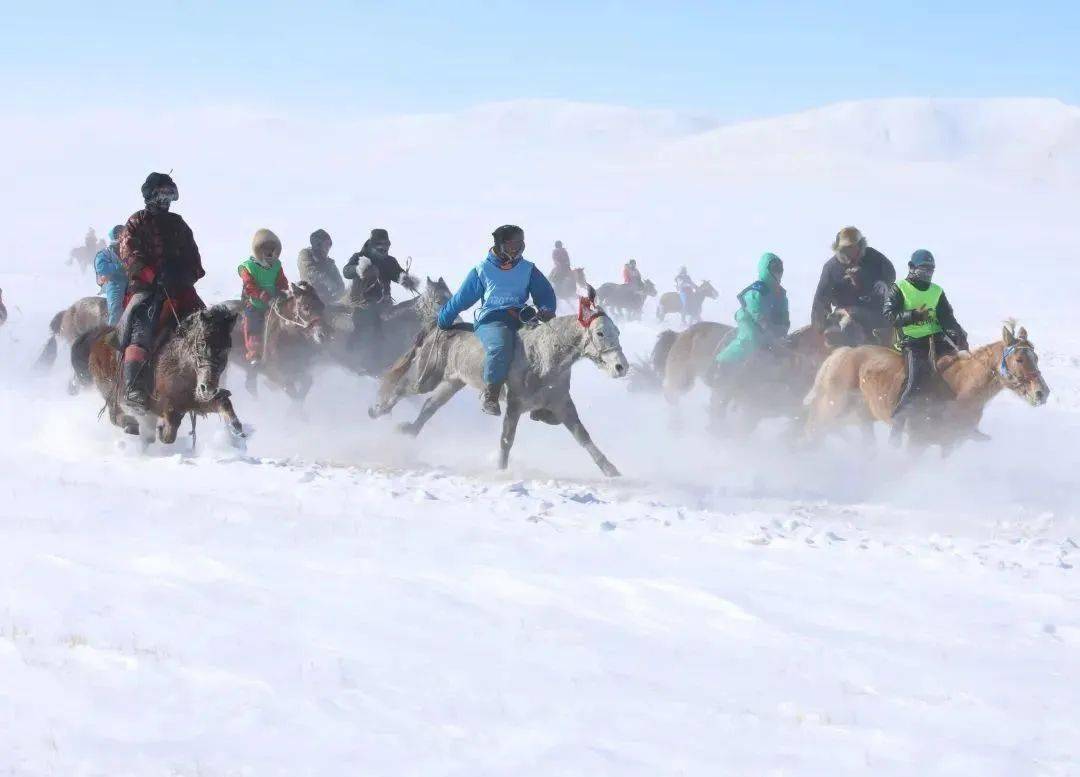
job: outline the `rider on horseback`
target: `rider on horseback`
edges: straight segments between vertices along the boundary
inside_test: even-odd
[[[108,314],[107,321],[108,325],[115,326],[123,310],[124,297],[128,284],[128,279],[119,254],[119,241],[124,229],[123,225],[117,225],[109,230],[109,245],[95,254],[94,265],[97,282],[105,296]]]
[[[333,242],[330,236],[324,229],[318,229],[310,235],[310,246],[301,250],[298,257],[298,267],[300,280],[309,282],[315,289],[320,299],[325,303],[338,302],[345,292],[344,280],[333,259],[328,256]]]
[[[883,314],[895,327],[897,334],[896,347],[902,351],[906,365],[906,382],[893,413],[897,421],[892,428],[898,432],[903,426],[912,401],[927,390],[928,377],[937,376],[936,357],[969,349],[966,333],[955,319],[952,308],[941,287],[931,282],[935,268],[935,260],[931,252],[921,249],[914,252],[909,263],[909,272],[907,278],[895,284],[883,307]],[[949,391],[943,380],[938,376],[936,388]]]
[[[438,326],[444,330],[452,328],[458,315],[480,300],[481,306],[475,317],[475,333],[485,349],[482,402],[483,412],[493,415],[500,415],[499,397],[513,358],[517,333],[522,323],[521,312],[531,296],[540,320],[549,320],[555,315],[556,299],[554,290],[547,278],[529,261],[523,258],[525,245],[523,229],[513,225],[504,225],[493,231],[494,244],[486,258],[470,271],[457,293],[443,306],[438,315]]]
[[[732,374],[731,365],[744,363],[751,355],[763,351],[770,351],[780,343],[787,334],[790,327],[789,305],[786,291],[781,284],[784,269],[782,260],[774,253],[765,253],[759,259],[757,269],[758,279],[743,290],[737,296],[740,306],[735,315],[737,326],[734,337],[715,356],[716,368],[712,376],[714,384],[719,380],[723,380]]]
[[[679,272],[675,278],[675,287],[680,298],[683,310],[685,312],[689,311],[689,304],[690,296],[697,290],[698,286],[692,279],[689,274],[686,265],[680,267]]]
[[[819,332],[826,332],[830,313],[836,308],[846,308],[862,330],[864,336],[858,341],[849,341],[835,344],[859,345],[867,341],[885,342],[885,335],[892,325],[882,314],[882,306],[897,275],[892,264],[882,253],[867,245],[866,237],[854,226],[842,228],[832,244],[833,255],[823,267],[812,304],[811,325]],[[875,338],[875,329],[883,334]]]
[[[631,259],[623,266],[623,284],[629,286],[635,290],[643,289],[644,283],[642,276],[635,259]]]
[[[260,229],[255,234],[252,244],[252,255],[238,266],[238,273],[242,279],[243,329],[247,361],[254,367],[261,359],[266,316],[273,298],[288,291],[289,286],[280,261],[281,243],[278,237],[269,229]]]
[[[353,343],[357,342],[362,332],[366,329],[377,339],[381,334],[382,322],[381,315],[393,306],[390,284],[396,282],[414,294],[418,287],[417,281],[403,269],[397,259],[388,253],[391,245],[387,229],[371,229],[370,236],[360,251],[354,254],[343,268],[343,276],[352,281],[349,294],[349,302],[356,306],[353,317],[354,335]]]
[[[146,366],[160,331],[194,311],[205,307],[193,286],[204,274],[199,252],[190,229],[180,215],[169,212],[170,205],[179,199],[177,186],[168,174],[150,173],[141,188],[146,207],[130,217],[121,236],[119,253],[129,280],[128,297],[121,324],[120,344],[123,349],[123,372],[125,401],[135,412],[142,412],[147,407],[150,375]]]

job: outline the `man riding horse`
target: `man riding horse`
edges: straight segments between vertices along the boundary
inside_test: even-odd
[[[499,398],[513,358],[518,330],[523,323],[521,314],[531,296],[539,319],[546,322],[555,316],[556,296],[552,285],[534,265],[523,257],[525,245],[523,230],[519,226],[503,225],[493,232],[494,243],[486,258],[470,271],[458,291],[442,308],[438,316],[438,326],[444,330],[452,328],[459,314],[479,301],[481,306],[475,317],[475,333],[486,350],[483,376],[482,411],[491,415],[501,415]]]
[[[884,302],[896,278],[896,272],[891,262],[881,253],[868,245],[865,236],[854,226],[842,228],[832,244],[833,255],[823,266],[812,304],[811,325],[818,331],[826,334],[832,345],[859,345],[867,342],[888,345],[892,326],[882,313]],[[829,316],[835,309],[845,308],[858,326],[846,328],[842,334],[829,330]]]
[[[337,302],[342,298],[345,292],[344,280],[334,260],[328,255],[333,243],[330,236],[324,229],[318,229],[310,235],[310,246],[300,250],[298,258],[298,268],[300,280],[306,281],[313,286],[320,299],[327,304]]]
[[[96,254],[94,261],[96,279],[105,297],[107,305],[107,323],[111,326],[115,326],[121,315],[128,284],[128,279],[119,254],[119,243],[124,229],[123,225],[117,225],[109,230],[109,245]]]
[[[642,276],[635,259],[631,259],[623,266],[623,284],[637,291],[643,290],[644,284]]]
[[[387,229],[376,228],[372,230],[362,249],[351,257],[343,269],[343,276],[351,281],[348,301],[356,307],[353,318],[355,344],[364,332],[377,341],[381,337],[382,327],[381,316],[393,306],[390,283],[398,283],[410,292],[416,292],[418,285],[415,279],[405,271],[395,257],[389,254],[391,244]]]
[[[193,287],[204,274],[200,255],[191,230],[181,216],[169,211],[171,204],[179,199],[177,186],[169,175],[155,172],[148,176],[141,191],[146,207],[131,216],[124,228],[119,252],[129,280],[127,303],[121,324],[120,345],[123,349],[124,402],[137,414],[144,412],[149,400],[150,375],[147,363],[163,329],[172,327],[176,321],[205,306]]]

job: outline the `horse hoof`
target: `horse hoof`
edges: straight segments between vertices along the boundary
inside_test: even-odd
[[[603,467],[602,466],[602,471],[605,476],[613,478],[622,476],[621,473],[614,465],[609,464]]]
[[[411,437],[415,437],[418,435],[418,431],[414,424],[410,423],[400,423],[396,428],[399,433]]]

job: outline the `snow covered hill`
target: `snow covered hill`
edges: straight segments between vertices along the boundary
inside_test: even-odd
[[[179,113],[160,124],[138,116],[105,133],[95,117],[16,119],[0,130],[17,176],[0,198],[9,250],[0,258],[0,283],[10,316],[0,335],[0,772],[17,775],[716,775],[1078,775],[1080,719],[1074,680],[1080,661],[1080,445],[1080,338],[1077,333],[1076,109],[1050,101],[917,101],[859,103],[735,126],[662,112],[532,101],[444,115],[376,118],[284,117],[249,110]],[[499,421],[481,416],[469,391],[451,402],[416,441],[365,417],[374,386],[334,369],[320,374],[303,418],[272,392],[253,399],[235,385],[237,412],[256,429],[245,452],[233,449],[214,421],[204,422],[194,456],[186,442],[141,456],[97,418],[98,398],[66,395],[63,365],[44,375],[30,369],[54,312],[94,286],[62,261],[90,222],[103,229],[136,207],[138,184],[149,168],[176,167],[181,211],[193,225],[210,273],[199,288],[208,301],[235,294],[236,268],[256,227],[273,226],[291,257],[316,225],[330,229],[341,262],[370,226],[386,226],[418,272],[459,277],[484,249],[488,230],[504,220],[524,223],[535,259],[560,237],[595,280],[610,279],[630,254],[665,288],[680,263],[721,289],[706,316],[727,321],[760,251],[783,254],[796,322],[806,317],[812,286],[836,229],[853,221],[898,262],[917,246],[939,255],[939,277],[976,344],[993,338],[1009,314],[1028,324],[1053,396],[1038,410],[1005,395],[991,404],[982,428],[995,438],[943,460],[834,440],[818,451],[788,452],[771,424],[750,440],[715,440],[700,430],[704,396],[692,397],[677,428],[660,397],[638,395],[584,363],[573,374],[582,420],[627,477],[603,482],[565,430],[524,423],[508,473],[492,472]],[[660,327],[649,321],[621,326],[628,355],[647,355]]]

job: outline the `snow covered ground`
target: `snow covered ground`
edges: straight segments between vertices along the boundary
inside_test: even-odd
[[[66,395],[64,360],[46,376],[30,372],[52,312],[93,287],[56,257],[26,252],[0,259],[0,284],[11,316],[0,337],[0,773],[18,775],[958,775],[1080,775],[1080,491],[1080,350],[1073,307],[1079,229],[1064,217],[1074,185],[1051,171],[1020,189],[1010,172],[983,179],[978,160],[939,161],[972,133],[985,140],[998,108],[950,112],[954,145],[926,142],[925,111],[892,107],[874,119],[914,126],[898,159],[871,148],[890,172],[849,219],[860,186],[838,173],[834,190],[801,167],[787,174],[760,249],[785,244],[796,321],[806,317],[812,279],[834,229],[855,220],[894,258],[925,242],[942,257],[940,276],[976,344],[992,339],[1006,314],[1027,322],[1054,395],[1038,410],[1005,395],[992,404],[983,425],[994,441],[964,448],[951,459],[910,459],[883,446],[872,455],[840,438],[811,453],[788,453],[768,425],[752,442],[716,441],[697,429],[698,396],[675,432],[660,398],[633,394],[585,363],[574,374],[583,420],[626,478],[605,482],[564,430],[524,423],[508,474],[492,471],[499,422],[481,416],[469,392],[453,401],[415,441],[365,417],[374,386],[335,370],[321,375],[303,420],[276,394],[253,400],[237,390],[237,411],[256,430],[245,452],[230,447],[215,421],[204,422],[194,456],[185,441],[141,456],[96,418],[97,397]],[[711,209],[748,227],[733,241],[743,245],[764,228],[768,188],[759,179],[742,197],[705,178],[706,158],[700,171],[650,172],[650,187],[615,189],[612,179],[564,178],[571,203],[601,191],[605,207],[592,212],[609,231],[586,239],[609,250],[595,265],[607,278],[630,250],[663,279],[683,260],[714,272],[723,297],[705,312],[725,321],[753,257],[704,235],[698,249],[723,256],[695,259],[644,240],[626,246],[618,226],[643,239],[654,207],[665,226],[679,222],[664,203],[685,203],[687,225],[704,224]],[[697,133],[712,148],[717,130],[688,120],[601,113],[590,131],[626,136],[634,154],[657,135]],[[224,298],[236,285],[217,214],[209,231],[207,300]],[[466,242],[462,226],[427,201],[409,224],[428,224],[427,245],[445,225],[452,241]],[[506,207],[559,216],[543,181],[540,195],[525,188]],[[623,326],[627,354],[647,354],[659,327],[649,323]],[[416,264],[456,279],[474,257],[449,251]],[[477,211],[484,223],[508,218],[469,188],[456,210]],[[955,187],[916,198],[918,186],[941,174]],[[237,257],[258,223],[231,225]],[[773,123],[763,138],[799,150]],[[551,121],[562,132],[581,116],[569,110]],[[72,244],[86,226],[65,210]],[[809,215],[793,204],[816,189]],[[691,154],[684,137],[664,154]],[[334,201],[329,215],[345,222],[348,210]],[[390,222],[397,244],[412,236]],[[580,212],[569,221],[589,235]],[[1039,126],[1062,125],[1057,112]]]

